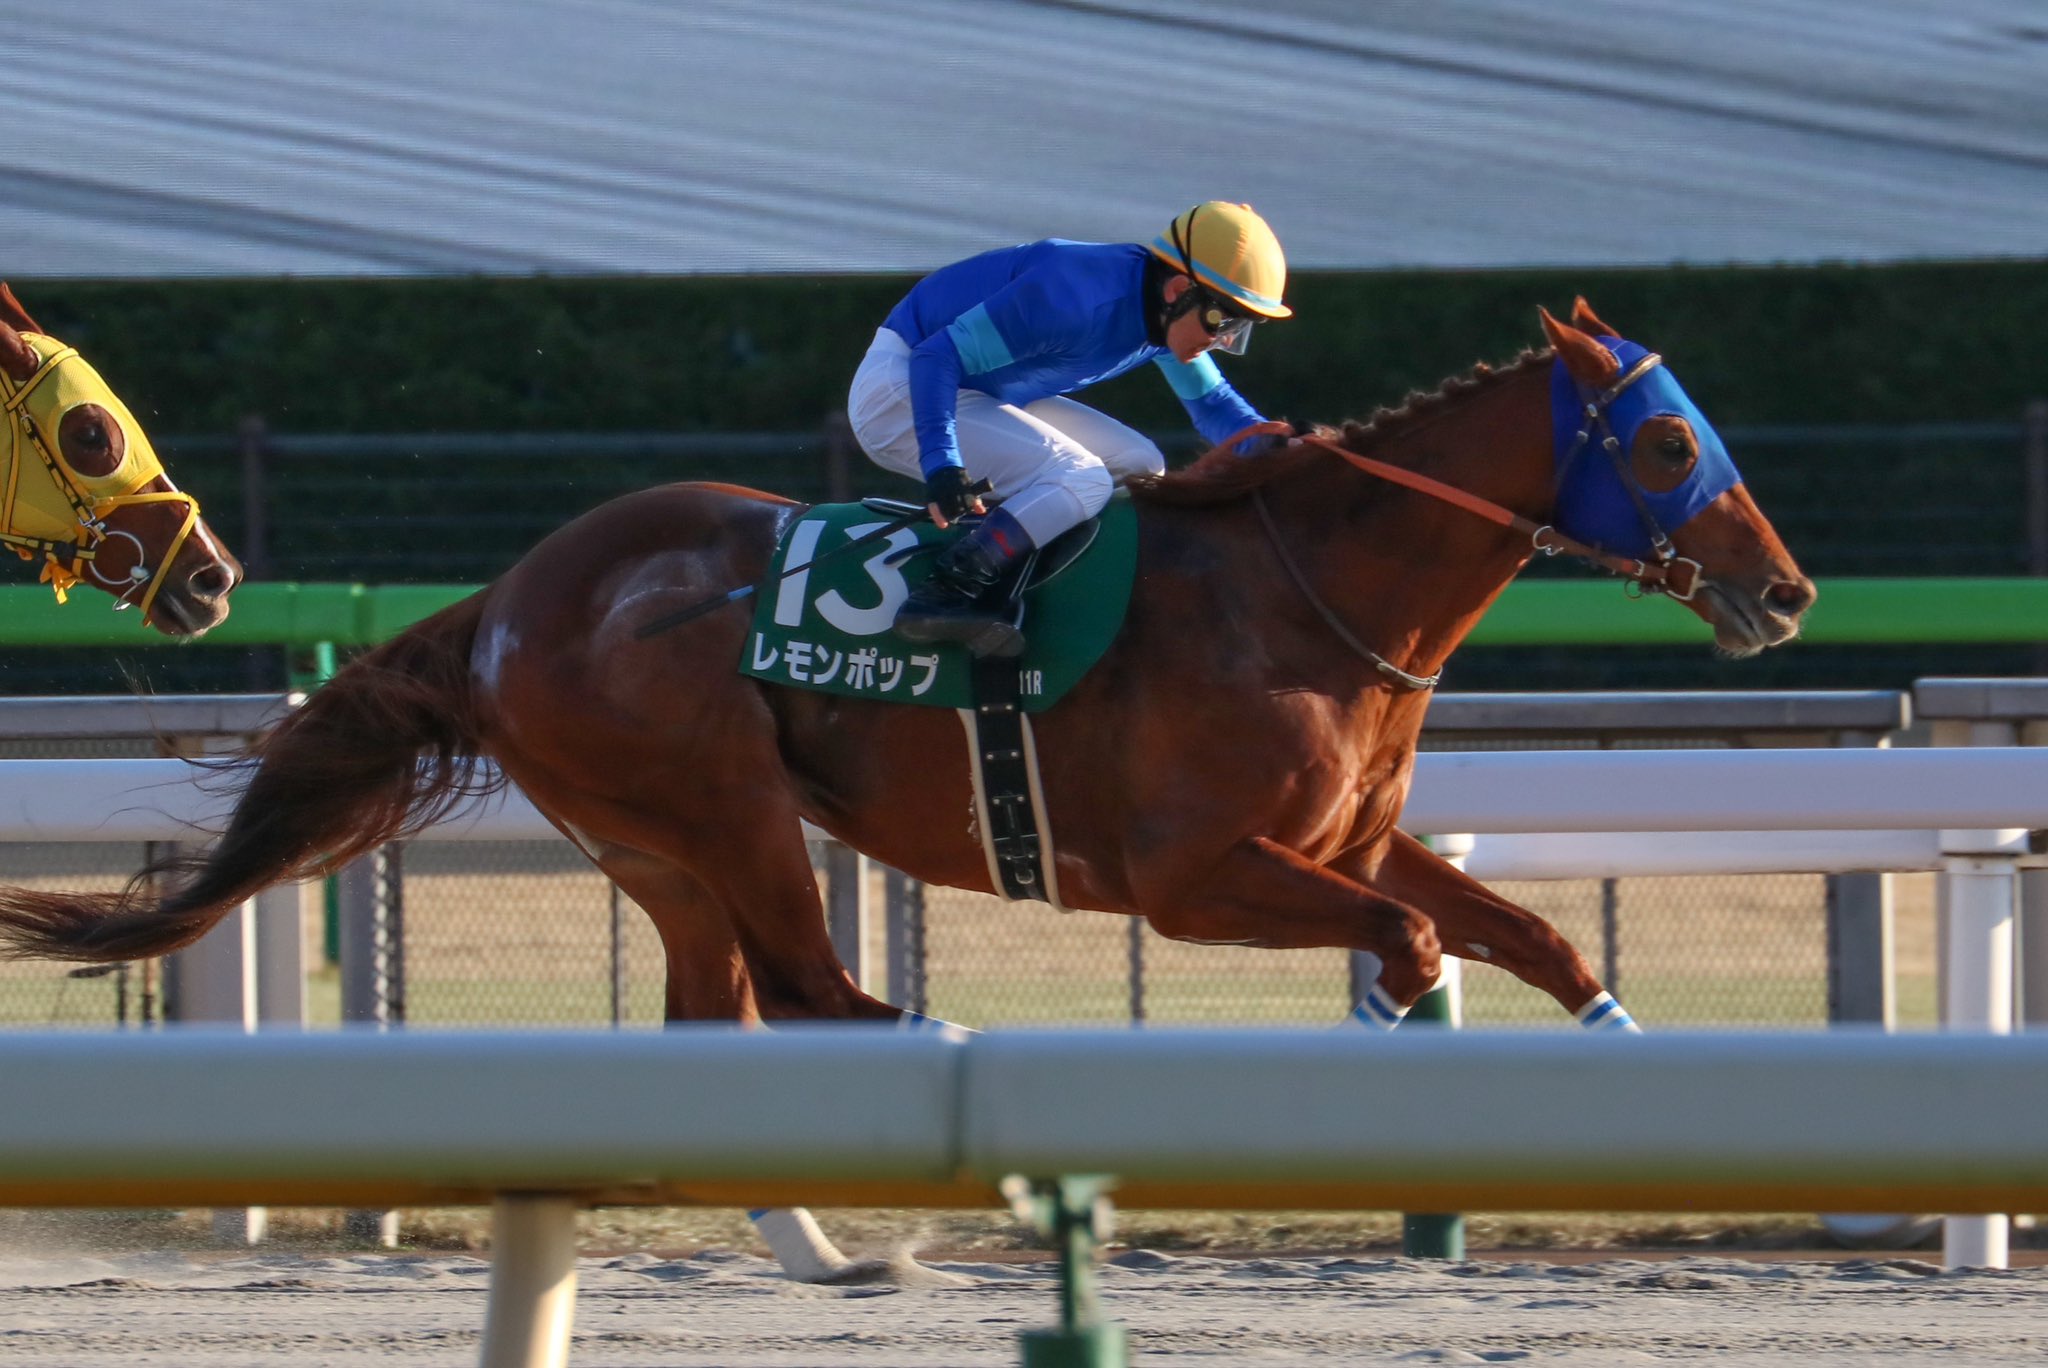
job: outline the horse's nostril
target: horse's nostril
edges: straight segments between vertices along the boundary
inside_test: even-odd
[[[233,586],[234,581],[231,573],[224,565],[210,564],[193,572],[187,582],[192,592],[201,598],[217,598],[228,592]]]
[[[1766,591],[1765,598],[1767,604],[1773,611],[1786,616],[1796,616],[1804,612],[1815,600],[1816,592],[1810,580],[1801,579],[1796,581],[1780,581],[1775,583]]]

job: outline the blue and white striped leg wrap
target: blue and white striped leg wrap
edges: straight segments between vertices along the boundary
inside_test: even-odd
[[[1376,981],[1350,1015],[1351,1021],[1378,1029],[1391,1031],[1400,1024],[1408,1009],[1399,1006]]]
[[[936,1033],[951,1039],[961,1039],[978,1033],[971,1029],[942,1019],[925,1015],[909,1009],[903,1009],[896,1029],[903,1031]]]
[[[1575,1013],[1575,1018],[1582,1027],[1592,1031],[1607,1032],[1641,1033],[1641,1029],[1626,1010],[1607,992],[1603,991]]]

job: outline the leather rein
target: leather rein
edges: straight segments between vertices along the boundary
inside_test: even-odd
[[[1558,466],[1560,478],[1599,430],[1602,448],[1614,464],[1650,533],[1656,559],[1648,560],[1620,556],[1570,537],[1549,524],[1540,524],[1499,504],[1424,474],[1358,453],[1313,433],[1295,434],[1288,424],[1268,421],[1245,429],[1219,445],[1229,447],[1254,436],[1277,435],[1335,454],[1359,470],[1432,497],[1523,535],[1538,555],[1572,555],[1627,578],[1647,593],[1664,593],[1681,602],[1690,601],[1703,581],[1700,563],[1677,555],[1668,537],[1656,523],[1626,470],[1626,459],[1606,417],[1606,409],[1626,389],[1662,359],[1651,353],[1597,395],[1581,389],[1584,419],[1572,449]],[[1260,490],[1254,487],[1252,501],[1271,544],[1289,576],[1311,606],[1339,639],[1397,687],[1420,691],[1434,688],[1442,678],[1441,672],[1425,676],[1404,671],[1359,640],[1317,594],[1287,548]]]

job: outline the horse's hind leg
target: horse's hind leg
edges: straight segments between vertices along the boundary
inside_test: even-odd
[[[600,867],[654,921],[664,948],[666,974],[664,1010],[665,1021],[733,1020],[746,1025],[759,1025],[745,960],[730,919],[698,880],[674,863],[622,847],[608,846],[593,853]],[[789,1277],[808,1284],[864,1278],[885,1264],[853,1261],[840,1251],[804,1209],[754,1209],[747,1213],[757,1232]]]
[[[727,1020],[749,1025],[760,1022],[743,956],[729,918],[696,878],[674,863],[620,846],[600,847],[593,855],[602,871],[646,913],[657,929],[665,955],[664,1021]]]
[[[1442,950],[1457,957],[1496,965],[1549,995],[1589,1029],[1636,1031],[1634,1020],[1601,985],[1583,956],[1543,918],[1497,895],[1405,833],[1396,831],[1370,883],[1390,895],[1417,906],[1434,921]]]
[[[794,805],[778,794],[765,795],[752,785],[737,793],[707,785],[686,810],[656,822],[648,818],[645,805],[557,794],[552,806],[557,820],[607,869],[612,847],[638,853],[649,871],[638,877],[623,863],[620,872],[635,881],[628,892],[646,891],[661,904],[661,870],[684,873],[707,905],[722,915],[724,931],[712,936],[715,919],[679,904],[673,913],[647,908],[663,932],[671,963],[702,979],[699,990],[715,992],[711,979],[743,973],[760,1019],[900,1019],[899,1010],[860,991],[840,964],[826,928],[823,908]],[[724,958],[736,943],[741,965],[732,967]],[[690,984],[672,984],[672,991],[691,992]]]
[[[744,824],[721,830],[692,832],[692,845],[704,854],[688,862],[692,871],[727,914],[742,954],[760,1016],[765,1019],[838,1019],[901,1020],[902,1011],[861,991],[841,964],[829,937],[822,901],[794,808],[777,817],[764,817],[757,811]]]

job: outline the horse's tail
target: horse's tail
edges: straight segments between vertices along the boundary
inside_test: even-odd
[[[470,656],[485,597],[481,592],[424,620],[347,665],[222,772],[249,779],[223,835],[205,854],[160,861],[136,876],[120,894],[61,894],[0,887],[0,955],[112,962],[158,955],[189,945],[240,903],[274,883],[326,874],[366,850],[429,826],[463,798],[502,786],[502,778],[480,776],[478,707],[470,676]]]

